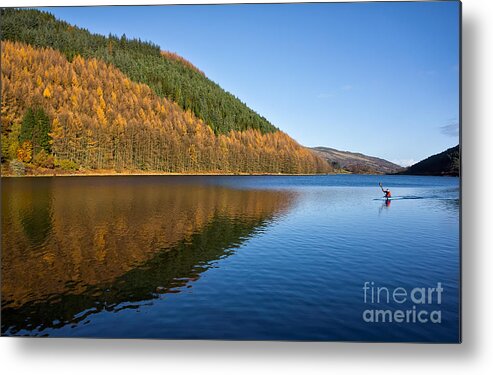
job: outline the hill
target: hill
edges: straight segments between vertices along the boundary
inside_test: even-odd
[[[131,80],[148,85],[158,96],[174,101],[184,110],[189,110],[197,117],[203,120],[217,134],[225,134],[232,130],[240,131],[249,129],[258,130],[263,133],[276,132],[277,128],[234,96],[209,79],[195,66],[176,54],[162,51],[160,47],[150,42],[144,42],[138,39],[128,39],[124,34],[122,37],[93,34],[86,30],[57,19],[49,13],[36,10],[20,9],[1,9],[1,28],[2,40],[17,41],[29,44],[35,47],[49,47],[60,51],[70,62],[78,55],[87,59],[96,58],[116,67]]]
[[[50,48],[38,48],[19,42],[1,41],[2,61],[1,68],[2,102],[1,114],[2,126],[2,161],[12,161],[11,166],[16,166],[18,161],[50,169],[58,166],[64,169],[106,169],[119,171],[138,170],[186,173],[194,172],[244,173],[318,173],[331,171],[329,165],[281,131],[263,132],[257,129],[231,130],[225,134],[215,134],[212,129],[190,111],[186,111],[169,99],[160,97],[147,85],[132,81],[117,68],[98,59],[76,56],[70,61],[60,52]]]
[[[429,157],[411,166],[399,174],[414,175],[423,175],[446,176],[460,176],[460,150],[459,145],[448,149],[438,154]]]
[[[330,163],[334,169],[341,169],[353,173],[380,174],[394,173],[403,169],[402,167],[383,159],[358,153],[337,150],[332,148],[324,147],[316,147],[311,149],[318,155],[322,157]]]

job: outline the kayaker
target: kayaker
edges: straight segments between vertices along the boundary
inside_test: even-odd
[[[384,189],[381,183],[379,183],[380,188],[381,187],[383,194],[384,192],[384,197],[387,199],[391,198],[391,193],[389,189]]]

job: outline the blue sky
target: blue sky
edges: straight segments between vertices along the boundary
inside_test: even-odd
[[[205,72],[207,76],[238,97],[305,146],[325,146],[370,154],[403,164],[414,162],[458,144],[459,92],[459,2],[290,4],[199,6],[44,8],[59,18],[101,34],[113,34],[153,41],[163,49],[177,52]]]

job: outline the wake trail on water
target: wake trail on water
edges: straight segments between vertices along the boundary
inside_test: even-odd
[[[379,198],[375,198],[372,200],[379,200],[377,201],[386,200],[458,200],[458,198],[452,197],[432,196],[394,196],[396,197],[387,198],[383,197]]]

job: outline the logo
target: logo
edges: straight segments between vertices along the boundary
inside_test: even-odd
[[[378,286],[372,281],[366,281],[363,286],[363,301],[365,305],[370,305],[363,312],[362,317],[365,322],[370,323],[427,323],[440,324],[442,320],[442,311],[439,309],[442,303],[444,289],[439,281],[434,287],[417,287],[411,288]]]

